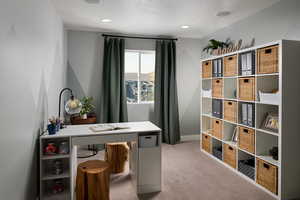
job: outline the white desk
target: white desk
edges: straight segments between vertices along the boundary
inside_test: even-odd
[[[77,146],[81,145],[100,144],[112,142],[131,142],[130,157],[130,172],[133,184],[136,189],[136,194],[161,191],[161,130],[156,126],[150,122],[130,122],[128,123],[117,123],[123,126],[127,126],[131,128],[96,133],[90,130],[89,127],[94,125],[73,125],[61,130],[56,135],[44,135],[40,137],[40,179],[41,199],[53,199],[57,200],[64,199],[75,199],[74,196],[75,179],[77,168]],[[44,155],[43,151],[48,142],[52,142],[59,143],[66,140],[69,144],[70,153],[63,155]],[[49,174],[49,166],[54,159],[61,159],[64,164],[64,173],[56,176]],[[156,146],[144,148],[139,144],[139,136],[144,136],[146,135],[157,135],[157,142]],[[51,193],[51,182],[58,179],[63,180],[66,188],[64,192],[56,195]]]

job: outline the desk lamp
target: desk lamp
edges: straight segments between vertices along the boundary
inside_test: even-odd
[[[65,107],[65,109],[66,113],[70,115],[79,113],[81,111],[82,105],[80,101],[74,97],[72,90],[69,88],[63,88],[60,93],[59,96],[59,109],[58,116],[60,119],[61,111],[61,99],[62,95],[65,91],[69,91],[70,93],[70,99],[66,102]]]

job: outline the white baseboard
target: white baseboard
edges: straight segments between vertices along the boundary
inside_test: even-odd
[[[192,135],[185,135],[181,136],[181,141],[199,141],[200,139],[200,134],[194,134]]]

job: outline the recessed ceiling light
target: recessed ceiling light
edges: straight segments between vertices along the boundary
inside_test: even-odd
[[[221,11],[217,13],[216,16],[220,17],[224,17],[229,15],[232,13],[229,11]]]
[[[100,0],[85,0],[87,3],[94,4],[100,3]]]
[[[191,27],[187,25],[186,25],[182,25],[181,28],[183,29],[187,29]]]
[[[101,22],[106,23],[108,23],[112,21],[111,19],[102,19]]]

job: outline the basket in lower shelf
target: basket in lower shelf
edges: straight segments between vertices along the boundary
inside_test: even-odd
[[[222,160],[222,147],[214,147],[213,150],[212,154],[214,154],[212,155],[219,159]]]
[[[255,166],[254,161],[255,163],[254,159],[249,159],[245,160],[239,160],[238,163],[238,170],[245,175],[250,178],[254,180],[255,178]]]

